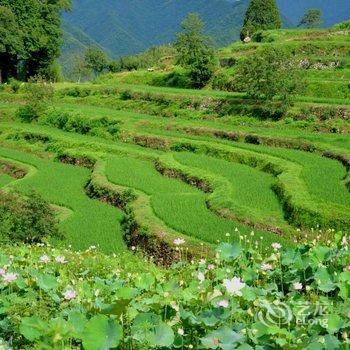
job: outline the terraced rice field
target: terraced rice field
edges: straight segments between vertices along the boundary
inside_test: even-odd
[[[201,243],[208,246],[228,239],[239,240],[242,235],[248,237],[254,230],[254,240],[267,247],[276,241],[291,246],[296,238],[309,234],[314,237],[317,224],[323,230],[321,239],[327,240],[332,233],[326,229],[350,230],[350,195],[349,191],[350,141],[348,135],[321,134],[295,127],[278,127],[278,123],[253,121],[251,125],[240,122],[235,117],[218,119],[198,115],[194,119],[186,106],[173,105],[180,110],[177,118],[160,116],[157,112],[163,108],[150,98],[160,91],[156,88],[149,88],[148,110],[135,111],[136,105],[120,98],[118,90],[115,94],[101,95],[99,86],[89,86],[95,93],[83,98],[56,94],[54,106],[45,117],[31,124],[20,123],[14,114],[22,98],[20,94],[15,97],[0,93],[2,117],[0,121],[0,160],[11,163],[26,170],[25,177],[18,179],[0,171],[0,187],[6,189],[14,188],[27,196],[33,188],[61,211],[60,224],[65,236],[64,244],[70,244],[77,249],[85,249],[92,245],[99,245],[104,252],[111,253],[126,249],[125,236],[135,234],[171,244],[174,238],[181,237],[200,250]],[[189,98],[190,90],[185,97],[182,90],[167,89],[164,93],[183,99]],[[214,93],[196,93],[196,99],[216,98]],[[217,93],[220,98],[233,98],[225,93]],[[135,92],[146,87],[132,86]]]

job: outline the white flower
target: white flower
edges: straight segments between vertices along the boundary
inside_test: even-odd
[[[241,282],[241,279],[237,277],[234,277],[234,278],[230,280],[228,279],[224,279],[223,284],[229,294],[234,295],[241,296],[242,294],[240,290],[244,288],[245,287],[245,283]]]
[[[229,301],[225,299],[223,300],[222,300],[218,302],[218,306],[224,308],[228,308],[229,306]]]
[[[293,283],[293,288],[296,290],[301,290],[303,287],[302,283],[298,282],[294,282],[296,283]]]
[[[203,272],[199,272],[197,278],[198,276],[198,280],[200,281],[201,284],[205,279],[205,276]]]
[[[2,275],[3,279],[4,282],[7,283],[11,283],[15,281],[16,279],[17,281],[17,274],[13,273],[6,273]]]
[[[272,248],[276,251],[280,249],[281,249],[282,246],[280,246],[282,245],[276,242],[274,243],[272,243]]]
[[[272,268],[273,268],[271,264],[265,263],[264,262],[261,266],[261,270],[264,271],[272,270]]]
[[[55,261],[62,264],[67,263],[67,261],[66,261],[64,256],[57,256],[55,259]]]
[[[176,238],[173,243],[178,246],[181,245],[183,245],[185,242],[185,240],[181,238]]]
[[[50,260],[49,256],[45,255],[41,256],[39,260],[41,261],[39,262],[45,263],[45,264],[49,262],[50,262]]]
[[[179,328],[177,332],[179,334],[177,335],[183,336],[184,334],[184,330],[181,328]]]
[[[75,299],[76,297],[77,296],[75,291],[73,290],[68,290],[63,293],[64,299],[69,301]]]

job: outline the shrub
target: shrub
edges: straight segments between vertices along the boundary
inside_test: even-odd
[[[26,96],[26,104],[18,109],[17,115],[22,121],[26,122],[30,122],[35,121],[40,117],[44,115],[48,108],[49,101],[52,101],[54,94],[54,89],[52,85],[47,83],[39,77],[32,80],[25,86]]]
[[[0,193],[0,242],[18,243],[16,242],[36,243],[41,242],[47,238],[52,237],[56,237],[57,238],[61,236],[57,226],[57,222],[54,212],[50,206],[41,196],[34,192],[31,193],[26,199],[15,193],[9,193],[2,191]]]
[[[235,85],[242,91],[246,92],[248,96],[254,99],[260,99],[271,100],[277,97],[287,102],[292,95],[298,91],[301,84],[297,71],[297,64],[289,53],[283,49],[272,47],[264,48],[249,56],[240,64],[234,79]]]
[[[22,83],[14,78],[10,78],[8,83],[12,92],[17,93],[20,89]]]

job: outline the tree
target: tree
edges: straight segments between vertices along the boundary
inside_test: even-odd
[[[320,27],[322,23],[322,18],[321,20],[322,14],[321,10],[317,9],[310,9],[308,10],[307,10],[301,20],[300,19],[299,27],[310,28],[315,28]]]
[[[20,30],[15,16],[10,8],[4,6],[0,6],[0,84],[4,79],[5,81],[12,76],[16,76],[17,71],[16,68],[17,56],[23,52],[23,47],[22,34]]]
[[[79,83],[82,81],[80,80],[86,80],[90,78],[92,74],[92,73],[91,69],[87,66],[85,59],[82,55],[78,54],[77,54],[73,56],[72,61],[70,76],[71,78]]]
[[[1,11],[7,22],[1,21],[0,28],[11,28],[14,45],[10,46],[6,46],[2,53],[12,60],[7,60],[8,67],[2,67],[4,76],[10,76],[15,74],[17,78],[19,77],[26,79],[39,74],[42,76],[50,78],[51,68],[60,52],[60,48],[63,42],[63,37],[61,27],[61,11],[70,9],[70,0],[0,0]],[[5,42],[4,38],[9,38],[5,31],[1,29],[0,41]]]
[[[94,71],[95,75],[97,75],[104,71],[108,66],[108,58],[105,52],[97,47],[98,46],[91,46],[86,50],[85,54],[85,58],[86,66]]]
[[[298,90],[299,85],[299,81],[297,74],[297,65],[292,56],[286,51],[279,48],[267,47],[246,58],[239,66],[234,79],[234,85],[238,90],[246,92],[248,96],[254,99],[262,99],[271,101],[276,97],[284,101],[288,101],[293,94]]]
[[[243,25],[241,32],[241,40],[243,40],[247,37],[251,37],[256,31],[261,30],[279,29],[282,25],[280,14],[275,0],[251,0],[247,11],[245,17]]]
[[[192,13],[182,22],[182,26],[183,32],[179,33],[176,40],[175,45],[177,52],[177,63],[188,70],[192,85],[196,88],[201,88],[209,81],[213,74],[215,69],[215,60],[214,51],[212,47],[211,39],[203,34],[204,24],[198,14]]]

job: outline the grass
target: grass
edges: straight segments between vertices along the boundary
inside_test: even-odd
[[[51,203],[71,210],[72,214],[61,223],[61,228],[66,233],[65,243],[71,245],[75,249],[86,249],[92,245],[99,245],[102,251],[109,253],[115,252],[123,249],[124,247],[120,225],[120,221],[122,217],[120,211],[108,205],[95,200],[89,199],[84,192],[84,188],[88,181],[90,176],[90,171],[84,168],[58,163],[51,160],[42,159],[36,156],[26,153],[2,147],[0,147],[0,156],[28,165],[33,167],[34,171],[21,180],[14,182],[11,187],[25,194],[30,194],[30,190],[35,190]]]
[[[271,188],[275,182],[275,178],[271,175],[242,164],[228,162],[224,160],[206,156],[183,152],[175,155],[176,160],[185,165],[198,168],[205,171],[208,171],[217,176],[222,176],[228,179],[234,190],[232,200],[236,202],[237,206],[241,206],[246,215],[252,211],[256,217],[260,217],[264,222],[268,222],[272,225],[277,225],[285,224],[283,211],[276,195]]]
[[[2,187],[8,184],[13,181],[13,178],[10,176],[6,174],[0,174],[0,187]]]
[[[156,215],[166,223],[170,227],[186,235],[200,239],[209,243],[216,243],[217,240],[225,240],[226,233],[230,233],[237,241],[238,238],[235,232],[237,227],[242,233],[250,234],[251,228],[234,221],[224,219],[219,217],[209,210],[206,205],[206,195],[198,190],[175,179],[168,178],[163,176],[156,171],[153,164],[149,162],[135,159],[114,156],[107,159],[106,175],[109,181],[116,184],[137,189],[150,195],[152,207]],[[258,229],[257,233],[266,237],[267,244],[274,240],[280,239]]]

